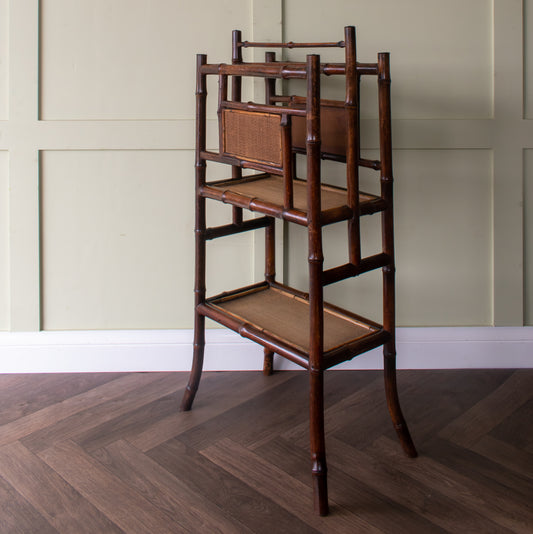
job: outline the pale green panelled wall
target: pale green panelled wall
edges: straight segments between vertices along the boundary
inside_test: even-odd
[[[359,61],[375,61],[377,52],[385,49],[391,53],[392,111],[396,135],[393,139],[397,147],[397,132],[399,124],[408,123],[412,131],[404,133],[401,143],[407,148],[394,150],[398,291],[398,324],[406,326],[447,325],[487,325],[492,323],[492,153],[490,149],[475,149],[470,145],[442,139],[447,130],[440,126],[446,121],[468,121],[480,132],[493,114],[493,58],[492,3],[482,0],[467,2],[452,0],[446,2],[413,0],[408,3],[385,0],[355,3],[342,0],[332,0],[307,11],[307,21],[317,21],[317,39],[326,39],[333,29],[341,36],[343,19],[336,18],[339,12],[347,13],[346,20],[356,21]],[[369,314],[379,321],[381,302],[376,298],[380,285],[380,273],[373,274],[326,289],[326,297],[360,313]],[[374,130],[377,117],[376,84],[373,78],[364,79],[362,93],[363,146],[368,149],[375,148],[376,138],[365,130]],[[305,40],[306,27],[301,24],[300,14],[307,4],[304,0],[286,2],[284,14],[284,30],[287,38]],[[305,240],[294,238],[289,255],[289,282],[303,287],[306,267]],[[345,232],[327,228],[325,234],[330,250],[343,252],[337,259],[336,264],[346,261]],[[363,238],[371,236],[376,242],[379,220],[365,221]],[[379,174],[365,174],[365,186],[375,187]],[[421,147],[415,137],[421,128],[427,132],[427,138]],[[341,97],[343,87],[333,90],[333,96]],[[291,230],[294,237],[301,231]],[[333,53],[327,58],[334,62]]]
[[[363,0],[356,2],[345,0],[202,0],[194,3],[171,0],[0,0],[0,330],[72,330],[184,328],[192,327],[194,132],[194,55],[205,51],[210,61],[229,61],[232,28],[240,28],[249,40],[339,40],[345,24],[357,25],[359,60],[374,61],[378,51],[391,51],[397,230],[398,322],[404,326],[533,325],[533,45],[527,33],[533,26],[533,0]],[[252,282],[262,274],[262,233],[210,242],[209,293]],[[379,274],[327,287],[327,299],[379,319]],[[306,287],[306,241],[300,229],[289,228],[287,248],[278,243],[278,271],[296,286]],[[362,95],[363,147],[370,156],[376,148],[376,104],[367,81]],[[344,225],[325,230],[327,264],[345,258]],[[377,243],[377,229],[371,219],[363,224],[369,243]],[[214,207],[212,220],[223,221],[228,207]],[[362,179],[371,189],[376,180],[368,171]],[[338,170],[326,165],[325,170],[339,183]],[[226,169],[216,168],[213,175],[222,176]],[[211,127],[210,145],[217,140]],[[343,89],[332,87],[332,96]]]

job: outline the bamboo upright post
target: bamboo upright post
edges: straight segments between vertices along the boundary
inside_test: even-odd
[[[378,58],[378,91],[380,132],[381,186],[381,195],[385,200],[387,207],[382,213],[383,252],[389,257],[389,264],[383,267],[383,323],[385,330],[389,332],[391,336],[390,340],[384,345],[384,377],[387,402],[392,421],[405,453],[410,457],[417,457],[417,452],[411,437],[400,407],[397,389],[396,372],[395,319],[395,274],[394,249],[393,196],[392,143],[390,100],[390,76],[389,53],[379,53]]]
[[[321,141],[320,136],[320,56],[313,54],[307,56],[307,89],[308,111],[306,119],[307,188],[308,194],[308,242],[309,288],[310,336],[309,345],[310,411],[310,441],[315,511],[320,515],[328,515],[327,477],[324,422],[323,363],[322,359],[324,339],[322,270],[323,272],[322,231],[320,214],[321,210],[321,196],[320,185],[321,175],[320,152]]]
[[[234,30],[232,33],[232,64],[241,64],[243,60],[242,53],[242,48],[240,45],[242,38],[241,30]],[[242,78],[239,76],[232,76],[232,102],[240,102],[242,98]],[[242,208],[233,206],[232,210],[233,214],[233,220],[234,224],[240,224],[243,220],[243,212]],[[239,179],[242,177],[242,167],[234,165],[232,168],[232,178]]]
[[[201,156],[206,146],[206,100],[207,96],[206,75],[201,73],[201,67],[207,63],[207,56],[200,53],[197,57],[196,113],[196,134],[195,167],[196,182],[195,187],[196,194],[195,227],[195,301],[194,324],[193,359],[192,369],[181,404],[180,411],[186,411],[190,410],[199,385],[203,366],[205,343],[205,316],[199,312],[199,308],[205,301],[206,287],[205,280],[206,258],[206,199],[199,194],[205,183],[206,175],[206,162]]]
[[[353,214],[348,223],[348,242],[350,263],[357,267],[361,260],[360,217],[359,206],[359,168],[360,150],[359,127],[359,79],[356,66],[356,51],[355,30],[353,26],[345,27],[346,86],[345,110],[346,130],[346,158],[347,192],[348,202]]]

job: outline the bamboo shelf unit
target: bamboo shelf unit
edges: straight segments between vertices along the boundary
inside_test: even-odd
[[[355,28],[348,26],[342,41],[321,43],[254,43],[242,40],[241,31],[233,31],[231,64],[208,64],[206,55],[197,55],[196,118],[196,222],[195,326],[193,368],[181,405],[183,411],[191,408],[201,377],[205,340],[205,317],[209,318],[262,345],[265,351],[264,373],[272,373],[274,352],[308,369],[310,384],[310,436],[315,511],[323,516],[328,513],[326,456],[325,451],[323,374],[325,370],[371,349],[383,346],[386,396],[391,418],[407,456],[417,455],[399,405],[396,383],[392,151],[391,136],[389,54],[379,53],[377,63],[360,63],[356,61]],[[206,241],[258,229],[265,231],[265,281],[208,297],[206,290]],[[323,301],[323,286],[375,270],[383,270],[383,325],[379,324]],[[302,292],[275,281],[275,218],[307,228],[308,244],[309,292]],[[380,160],[369,160],[360,156],[359,88],[362,76],[373,76],[378,82]],[[274,52],[266,52],[264,63],[243,61],[243,49],[252,47],[281,48],[337,48],[343,50],[343,63],[321,63],[319,54],[308,54],[305,62],[276,61]],[[324,270],[322,227],[343,221],[348,227],[348,263]],[[218,151],[206,150],[207,76],[218,77]],[[364,257],[361,253],[360,217],[377,213],[381,216],[382,252]],[[220,226],[206,227],[206,202],[207,198],[232,205],[232,221]],[[265,102],[242,102],[242,80],[248,77],[262,78],[265,86]],[[346,170],[346,187],[331,186],[322,176],[322,163],[325,159],[340,162]],[[341,101],[321,99],[321,87],[333,76],[345,80],[345,98]],[[380,195],[366,193],[359,190],[359,168],[375,169],[380,182]],[[305,81],[305,95],[280,95],[276,93],[276,79],[300,79]],[[207,181],[209,161],[228,165],[228,179]],[[306,158],[306,177],[297,176],[297,157]],[[243,209],[256,213],[255,218],[243,218]]]

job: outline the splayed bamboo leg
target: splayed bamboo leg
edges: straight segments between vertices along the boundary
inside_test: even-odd
[[[417,452],[401,410],[398,395],[396,376],[396,355],[393,342],[389,342],[384,347],[384,371],[386,398],[390,415],[395,429],[405,454],[409,457],[413,458],[417,457]]]
[[[205,318],[197,313],[195,324],[195,336],[193,348],[193,362],[191,372],[180,407],[180,411],[188,411],[191,409],[199,384],[202,372],[203,366],[205,342]]]
[[[195,229],[195,315],[193,353],[193,362],[188,384],[181,403],[180,410],[185,411],[190,410],[200,382],[203,365],[205,342],[205,317],[199,313],[198,306],[204,303],[206,291],[205,285],[206,259],[206,199],[200,195],[201,190],[205,183],[206,175],[206,162],[201,155],[206,146],[206,99],[207,95],[206,76],[200,71],[207,62],[207,55],[198,53],[197,57],[196,98],[196,124],[195,177],[196,184]]]

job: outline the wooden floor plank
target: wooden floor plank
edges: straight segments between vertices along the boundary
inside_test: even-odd
[[[425,486],[441,493],[461,505],[486,517],[495,523],[514,532],[524,534],[530,534],[533,526],[533,510],[528,510],[515,501],[507,498],[508,494],[506,489],[488,487],[440,463],[427,455],[421,456],[414,462],[402,455],[396,444],[383,436],[374,443],[369,452],[375,459],[388,460],[395,469],[415,479]]]
[[[506,442],[501,441],[489,435],[485,435],[470,448],[476,453],[484,456],[490,460],[520,475],[533,479],[533,453],[521,450]]]
[[[145,452],[208,421],[216,422],[224,412],[244,403],[258,395],[291,379],[292,373],[279,373],[271,377],[266,377],[260,372],[240,372],[236,373],[203,373],[207,375],[203,379],[191,412],[176,412],[155,422],[149,427],[128,438],[129,442],[139,449]]]
[[[369,486],[380,492],[392,500],[427,518],[431,522],[450,532],[503,534],[513,532],[489,520],[483,515],[460,505],[447,497],[442,493],[417,482],[413,477],[401,472],[384,460],[376,458],[332,437],[329,441],[328,459],[331,465],[335,465],[357,480],[361,480]],[[413,463],[417,460],[411,459]]]
[[[223,468],[212,462],[195,450],[188,447],[177,439],[173,439],[149,451],[148,455],[156,461],[175,476],[185,479],[193,490],[226,511],[233,517],[237,519],[255,533],[260,534],[270,534],[275,531],[299,534],[311,534],[317,531],[307,523],[233,475]],[[309,506],[308,515],[312,513]]]
[[[111,522],[69,485],[53,470],[19,443],[19,441],[0,448],[0,476],[7,480],[58,532],[65,533],[94,534],[95,532],[118,533],[123,532]]]
[[[46,407],[66,400],[73,396],[95,388],[123,376],[119,373],[91,373],[59,374],[30,374],[0,375],[0,425],[4,425],[11,421],[21,418]]]
[[[4,534],[29,534],[33,533],[46,534],[58,534],[57,530],[51,526],[37,510],[32,506],[11,486],[0,476],[0,531]]]
[[[12,421],[0,427],[0,446],[11,442],[16,441],[66,419],[80,412],[105,403],[129,391],[134,391],[139,388],[140,384],[157,380],[159,376],[150,374],[128,374],[120,378],[113,380],[95,388],[77,394],[61,402],[52,404],[42,409]]]
[[[209,372],[204,375],[192,412],[180,413],[177,408],[189,373],[136,373],[105,375],[0,375],[0,534],[73,533],[236,532],[310,534],[314,532],[380,532],[400,534],[533,532],[533,370],[496,370],[401,371],[398,378],[402,407],[420,455],[416,460],[404,458],[386,408],[382,372],[330,371],[325,376],[326,430],[331,516],[322,519],[313,514],[309,452],[308,373],[280,371],[267,378],[260,372]]]
[[[356,414],[359,416],[365,413],[369,410],[374,410],[377,402],[384,401],[384,389],[382,377],[372,372],[366,375],[366,371],[358,374],[367,377],[367,381],[347,396],[335,402],[331,402],[328,398],[328,389],[325,388],[326,403],[325,414],[325,425],[327,434],[333,434],[339,429],[344,427],[346,423],[346,419],[345,414]],[[309,440],[309,423],[306,417],[303,421],[282,433],[285,438],[303,447],[307,447]],[[342,418],[338,417],[338,414],[344,414]]]
[[[524,424],[527,422],[533,422],[533,399],[530,399],[514,411],[510,416],[506,418],[490,432],[490,435],[495,437],[508,443],[517,449],[533,453],[533,424]],[[530,384],[533,390],[533,379]]]
[[[302,483],[263,459],[259,456],[229,439],[224,439],[200,452],[207,458],[279,504],[320,532],[352,533],[358,530],[367,533],[378,533],[382,531],[356,515],[343,509],[327,518],[311,515],[309,505],[312,501],[312,492],[310,486]]]
[[[82,429],[72,438],[89,453],[113,443],[118,440],[135,440],[139,433],[153,427],[154,422],[176,414],[183,392],[181,386],[178,391],[163,395],[151,401],[126,411],[93,427]]]
[[[171,516],[176,517],[181,525],[190,532],[228,533],[243,534],[251,532],[245,525],[228,517],[224,510],[209,501],[193,490],[179,478],[171,474],[160,465],[125,441],[116,441],[105,448],[95,452],[94,457],[118,478],[140,493],[151,502]]]
[[[86,453],[72,441],[66,441],[56,444],[50,448],[40,452],[39,456],[53,469],[101,512],[126,532],[151,534],[155,533],[164,534],[187,532],[176,519],[163,512],[149,500],[123,482],[104,468],[101,464]]]
[[[170,394],[183,387],[185,380],[184,374],[155,374],[153,375],[137,375],[137,383],[135,388],[128,388],[124,391],[120,388],[111,398],[99,403],[84,410],[79,410],[75,413],[52,424],[25,436],[21,440],[26,447],[35,452],[41,451],[53,445],[55,442],[75,438],[79,435],[85,435],[87,431],[151,402],[163,396]]]
[[[332,500],[332,513],[336,513],[335,504],[353,512],[366,521],[384,532],[394,532],[394,534],[406,534],[427,533],[436,534],[447,532],[420,515],[388,498],[363,482],[348,475],[345,470],[334,465],[328,465],[328,492]],[[274,439],[264,444],[254,452],[291,476],[305,484],[309,484],[310,458],[309,453],[282,438]]]
[[[509,469],[505,466],[471,450],[460,446],[453,442],[437,437],[425,445],[424,454],[433,458],[438,458],[438,461],[452,470],[477,482],[486,489],[492,489],[505,492],[507,498],[526,508],[533,509],[533,481],[531,477],[533,466],[528,466],[527,474],[519,473]]]
[[[440,437],[454,442],[465,447],[470,447],[485,434],[489,432],[499,424],[507,417],[524,404],[531,398],[531,391],[533,391],[533,375],[525,370],[518,370],[513,373],[501,386],[485,397],[474,406],[460,416],[456,418],[439,433]]]
[[[302,412],[306,412],[308,403],[307,386],[308,378],[305,373],[294,373],[289,380],[270,388],[262,390],[256,390],[256,394],[244,403],[240,403],[213,419],[206,420],[204,424],[197,424],[191,429],[181,434],[179,440],[198,450],[203,449],[225,437],[230,437],[235,440],[247,444],[260,441],[266,436],[271,436],[273,432],[281,432],[299,424]]]

